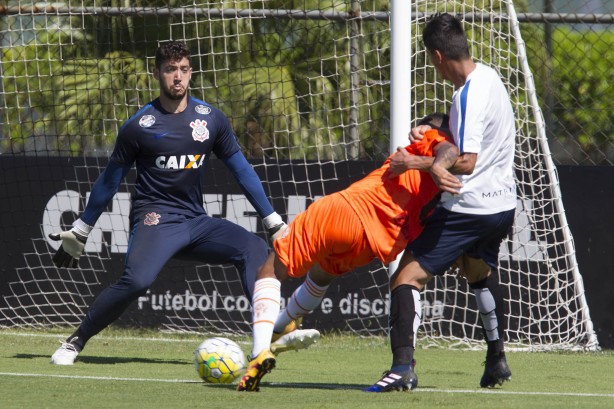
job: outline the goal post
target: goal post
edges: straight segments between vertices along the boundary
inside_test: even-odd
[[[317,198],[345,187],[380,165],[394,147],[407,143],[408,129],[427,113],[448,110],[454,88],[439,78],[426,56],[420,34],[429,15],[444,11],[462,18],[474,59],[497,69],[507,87],[514,106],[518,133],[515,165],[519,197],[513,234],[502,243],[500,279],[507,297],[509,346],[535,350],[562,349],[598,349],[554,166],[545,136],[543,120],[512,1],[387,0],[285,1],[206,1],[175,8],[145,0],[137,7],[103,7],[65,3],[36,3],[12,0],[0,8],[1,73],[0,172],[1,247],[5,251],[0,303],[0,327],[76,326],[96,295],[120,276],[128,243],[130,199],[135,174],[131,172],[91,233],[78,270],[56,269],[50,260],[59,244],[47,239],[47,234],[66,227],[81,213],[96,177],[105,166],[120,125],[157,94],[158,86],[152,77],[153,55],[159,41],[184,40],[192,50],[194,70],[191,93],[219,107],[228,116],[247,157],[261,177],[276,210],[290,221]],[[233,266],[170,262],[155,285],[128,310],[120,323],[143,326],[150,320],[165,330],[228,333],[250,333],[251,310]],[[388,267],[376,261],[338,280],[329,291],[323,305],[304,321],[325,331],[350,331],[359,335],[386,334],[388,318]],[[449,273],[426,286],[420,344],[481,347],[482,332],[475,300],[465,281]],[[226,218],[265,238],[263,226],[233,180],[218,161],[211,160],[203,202],[210,215]],[[284,284],[284,300],[298,283]]]

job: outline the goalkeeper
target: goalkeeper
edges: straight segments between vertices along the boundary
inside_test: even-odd
[[[447,123],[447,116],[435,114],[422,119],[421,124],[429,124],[432,128],[420,142],[398,150],[382,166],[346,189],[317,200],[294,219],[280,237],[273,241],[274,250],[258,272],[253,295],[253,333],[252,360],[238,386],[238,391],[258,391],[261,378],[276,365],[275,353],[286,349],[280,339],[271,345],[272,338],[289,331],[299,317],[304,316],[318,305],[334,278],[366,264],[376,258],[385,263],[391,263],[410,241],[416,238],[422,230],[422,222],[438,202],[441,190],[455,194],[461,186],[457,178],[449,172],[458,157],[458,148],[446,140],[447,134],[440,126]],[[309,271],[306,280],[294,293],[287,308],[280,315],[281,282],[290,277],[303,277]],[[405,167],[402,171],[392,171],[391,164],[401,160],[405,161],[396,168]],[[289,342],[302,342],[292,338]],[[290,336],[301,331],[292,331]]]
[[[132,200],[130,237],[123,276],[97,296],[77,329],[51,357],[51,364],[72,365],[88,340],[117,319],[132,302],[147,291],[165,264],[173,257],[213,264],[233,263],[239,271],[245,293],[251,297],[257,269],[267,259],[268,247],[265,241],[241,227],[224,219],[211,217],[204,211],[202,189],[207,161],[213,152],[230,169],[250,202],[261,217],[270,234],[280,233],[286,225],[273,209],[256,174],[243,155],[228,121],[222,112],[209,104],[189,95],[188,89],[192,71],[189,51],[183,43],[171,41],[161,44],[157,49],[153,74],[160,87],[160,96],[143,107],[120,128],[114,149],[107,166],[95,183],[84,212],[69,231],[49,235],[54,240],[62,241],[52,261],[59,267],[76,268],[89,233],[108,203],[112,199],[132,165],[136,165],[137,176]]]

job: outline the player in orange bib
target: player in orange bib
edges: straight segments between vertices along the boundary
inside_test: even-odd
[[[419,124],[429,124],[432,128],[421,141],[403,148],[411,155],[392,154],[382,166],[343,190],[326,196],[316,201],[290,223],[287,229],[273,244],[275,250],[258,272],[253,295],[253,333],[252,360],[238,386],[238,391],[258,391],[261,378],[275,366],[275,353],[295,348],[304,348],[320,336],[316,330],[297,330],[296,322],[318,306],[334,278],[366,264],[377,258],[385,264],[393,261],[411,240],[415,239],[422,230],[422,222],[438,201],[441,190],[456,193],[461,186],[456,177],[446,170],[453,166],[460,153],[441,124],[447,124],[447,115],[433,114],[423,119]],[[302,277],[309,271],[306,279],[294,292],[286,309],[280,312],[281,282],[290,277]],[[401,157],[411,159],[410,170],[396,175],[389,165]]]

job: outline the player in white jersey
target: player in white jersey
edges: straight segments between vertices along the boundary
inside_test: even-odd
[[[500,291],[497,271],[499,246],[513,225],[516,203],[516,190],[513,171],[515,136],[514,113],[505,87],[495,70],[473,61],[470,55],[467,39],[460,21],[451,15],[446,13],[433,16],[423,30],[423,41],[432,63],[441,76],[454,84],[455,90],[450,115],[450,128],[461,155],[450,172],[458,174],[463,185],[458,195],[444,194],[439,205],[427,220],[420,236],[408,245],[391,280],[390,338],[393,357],[391,369],[377,382],[364,391],[377,392],[414,389],[418,382],[412,366],[416,332],[420,324],[421,310],[420,293],[434,275],[441,275],[453,265],[459,266],[475,295],[488,348],[483,376],[480,381],[481,387],[492,387],[512,378],[504,352],[505,317],[503,296]],[[398,172],[405,170],[404,152],[398,152],[390,167]],[[419,138],[425,127],[412,129],[410,139]]]
[[[477,63],[474,70],[469,73],[465,82],[454,92],[450,116],[450,127],[456,144],[461,152],[475,154],[479,158],[470,174],[458,176],[464,187],[459,195],[443,194],[442,205],[450,211],[472,214],[493,214],[516,208],[516,193],[513,166],[515,142],[515,132],[514,115],[507,91],[498,74],[493,68]]]

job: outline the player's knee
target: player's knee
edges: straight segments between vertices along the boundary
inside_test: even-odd
[[[145,294],[150,287],[153,283],[153,281],[146,277],[129,277],[123,276],[114,286],[132,297],[137,297]]]
[[[242,254],[246,263],[248,263],[260,266],[264,263],[269,253],[267,242],[261,238],[255,235],[251,234],[245,240],[244,248]]]
[[[276,272],[277,274],[275,263],[278,262],[274,252],[271,252],[268,256],[265,262],[261,265],[259,267],[257,271],[256,279],[273,278],[278,278]]]
[[[312,269],[308,272],[309,276],[314,283],[320,286],[327,286],[337,277],[330,274],[325,271],[317,264],[312,267]]]
[[[427,283],[434,277],[427,271],[415,260],[413,262],[403,266],[399,266],[393,275],[391,282],[391,288],[393,289],[401,285],[409,285],[421,290],[422,290]]]

